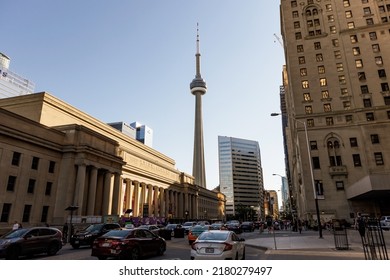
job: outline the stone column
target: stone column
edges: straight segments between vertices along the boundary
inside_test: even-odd
[[[120,182],[119,180],[119,185],[121,196],[120,194],[119,201],[119,212],[121,216],[123,215],[124,217],[125,212],[128,208],[127,209],[127,204],[125,205],[125,196],[127,195],[126,191],[127,185],[126,179],[125,179],[121,177]],[[127,200],[126,202],[127,203]]]
[[[114,183],[113,190],[112,203],[111,214],[114,215],[121,215],[121,213],[120,211],[122,207],[120,206],[121,196],[122,196],[121,187],[120,180],[121,182],[121,177],[119,173],[115,173],[114,176]]]
[[[169,200],[171,213],[174,218],[176,218],[175,213],[175,208],[174,193],[171,189],[169,192]]]
[[[84,164],[80,164],[79,166],[78,164],[77,176],[76,180],[75,197],[74,202],[75,200],[75,205],[79,207],[77,211],[76,212],[77,214],[82,215],[83,211],[83,202],[85,186],[86,169],[86,165]]]
[[[162,187],[160,187],[159,189],[160,195],[159,193],[160,205],[160,217],[165,217],[166,219],[166,215],[165,208],[166,210],[165,204],[166,206],[165,193],[165,189]]]
[[[112,200],[112,187],[111,183],[112,179],[112,173],[108,171],[107,171],[104,176],[103,196],[102,216],[103,215],[109,215],[111,214]]]
[[[154,195],[154,199],[153,197],[154,202],[153,209],[153,216],[155,217],[159,217],[159,213],[158,209],[159,205],[158,200],[159,187],[155,186],[153,187]]]
[[[97,182],[98,170],[96,167],[92,166],[91,165],[89,188],[87,208],[87,215],[91,216],[94,215],[95,215],[95,206],[96,198]]]
[[[125,193],[126,193],[125,197],[126,203],[125,208],[126,208],[125,210],[129,209],[133,209],[133,213],[134,215],[133,198],[133,194],[134,194],[132,185],[132,181],[129,179],[125,179],[126,185],[126,189]]]
[[[176,191],[174,193],[174,201],[175,209],[174,207],[175,211],[175,217],[178,218],[182,217],[182,216],[179,211],[180,211],[179,198],[179,193],[180,192]]]
[[[191,215],[190,217],[191,213],[190,214],[191,209],[189,203],[189,199],[188,188],[184,194],[184,211],[188,211],[189,212],[187,218],[188,219],[190,219]]]
[[[147,185],[148,191],[147,199],[148,207],[148,217],[151,217],[153,212],[153,206],[152,208],[153,200],[153,186],[151,185]]]
[[[145,213],[143,213],[143,208],[145,203],[146,195],[146,185],[145,183],[141,183],[141,194],[140,209],[140,213],[142,213],[142,217],[143,217]]]
[[[140,206],[138,205],[140,204],[139,201],[140,185],[138,181],[135,181],[134,184],[134,200],[133,211],[133,215],[134,217],[138,217],[140,212],[139,211]]]

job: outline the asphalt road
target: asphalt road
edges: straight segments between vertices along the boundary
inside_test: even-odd
[[[171,240],[167,240],[167,250],[163,256],[148,257],[146,260],[190,260],[190,246],[187,239],[187,235],[183,238],[172,238]],[[54,260],[97,260],[97,258],[91,256],[91,248],[87,247],[82,247],[78,249],[74,249],[67,243],[56,255],[52,256],[48,256],[44,254],[35,256],[32,259]],[[264,259],[264,255],[265,251],[261,249],[249,246],[246,246],[246,260],[257,260]],[[247,232],[240,234],[241,237],[247,239],[258,237],[258,232],[256,231],[254,232]]]

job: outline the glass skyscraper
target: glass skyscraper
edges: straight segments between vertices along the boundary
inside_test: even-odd
[[[4,98],[11,97],[33,93],[35,87],[34,83],[27,79],[9,70],[10,58],[6,55],[0,52],[0,98]]]
[[[236,138],[223,136],[218,136],[219,164],[219,170],[220,190],[226,197],[226,214],[227,218],[238,217],[249,219],[262,219],[264,214],[263,207],[263,196],[264,190],[260,151],[259,145],[257,141]]]

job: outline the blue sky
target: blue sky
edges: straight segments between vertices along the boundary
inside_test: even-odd
[[[188,86],[195,75],[196,27],[198,21],[200,30],[201,72],[209,89],[203,97],[203,117],[207,186],[210,190],[219,184],[218,167],[218,135],[241,138],[258,141],[260,145],[265,189],[281,188],[281,178],[272,174],[285,174],[280,117],[270,117],[270,113],[280,111],[279,94],[284,60],[282,48],[273,33],[280,35],[279,14],[279,1],[239,0],[202,0],[194,1],[172,0],[123,0],[119,1],[89,0],[36,0],[32,1],[14,0],[2,2],[2,35],[0,50],[11,58],[10,70],[32,80],[36,85],[36,92],[45,91],[104,122],[123,121],[129,123],[137,121],[152,128],[154,133],[153,148],[176,160],[176,167],[181,171],[192,174],[192,162],[195,100]]]

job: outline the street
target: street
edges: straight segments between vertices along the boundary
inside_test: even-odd
[[[190,246],[187,239],[187,235],[183,238],[174,238],[166,241],[167,245],[167,250],[163,256],[148,257],[146,260],[190,260]],[[48,256],[44,254],[35,256],[32,259],[52,260],[97,260],[96,258],[91,256],[91,248],[87,247],[82,247],[78,249],[74,249],[67,243],[56,255],[52,256]],[[264,255],[265,251],[261,249],[250,246],[246,246],[246,260],[255,260],[264,259]],[[246,232],[239,235],[243,238],[249,239],[258,237],[259,233],[258,230],[254,232]]]

